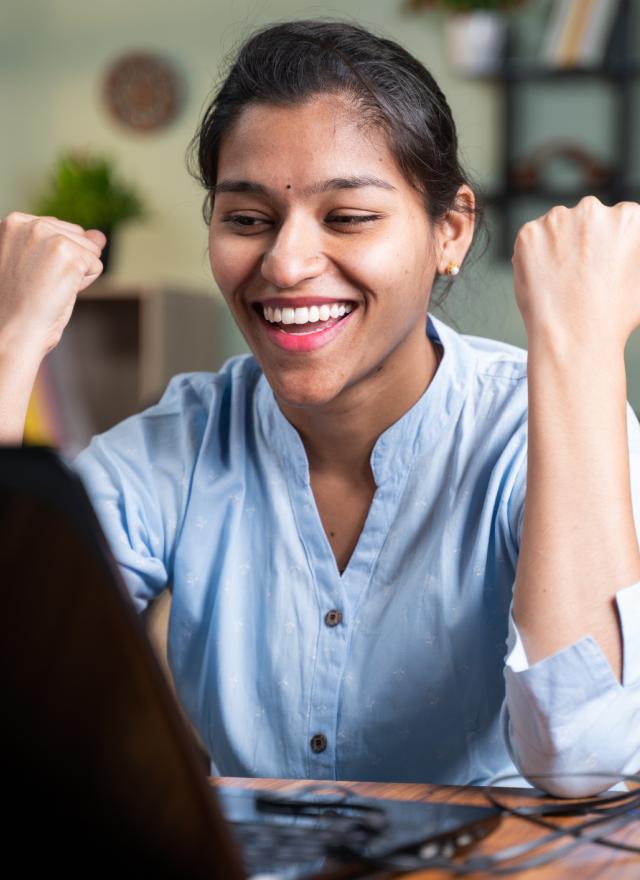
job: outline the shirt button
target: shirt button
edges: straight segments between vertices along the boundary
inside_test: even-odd
[[[342,612],[336,609],[332,609],[325,614],[324,620],[325,624],[330,627],[334,627],[342,622]]]
[[[312,737],[311,742],[311,748],[314,753],[319,753],[325,751],[327,747],[327,739],[325,735],[321,734],[317,734]]]

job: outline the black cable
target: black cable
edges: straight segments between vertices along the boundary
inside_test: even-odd
[[[482,871],[505,876],[550,863],[563,857],[585,843],[595,844],[632,853],[640,853],[640,847],[606,839],[609,835],[640,819],[640,789],[585,798],[577,798],[569,802],[549,802],[534,806],[516,807],[504,803],[495,791],[495,784],[520,779],[515,774],[496,778],[481,791],[488,803],[503,815],[513,816],[547,829],[549,833],[538,839],[507,847],[490,855],[471,855],[462,861],[453,861],[452,856],[439,853],[424,858],[419,851],[396,851],[381,857],[372,858],[363,854],[365,846],[388,825],[384,812],[374,801],[345,802],[354,792],[339,784],[329,783],[330,787],[342,793],[341,799],[334,796],[320,802],[304,801],[303,796],[327,790],[327,784],[312,784],[296,790],[292,796],[270,792],[260,794],[256,801],[260,809],[284,811],[294,815],[325,816],[327,812],[345,806],[359,815],[347,817],[356,833],[353,843],[348,835],[337,835],[337,844],[329,847],[331,855],[343,859],[357,860],[376,870],[391,871],[398,873],[437,868],[445,870],[456,876]],[[586,773],[536,775],[536,779],[581,778],[611,778],[616,781],[632,782],[640,785],[640,775],[594,771]],[[577,824],[559,825],[551,819],[583,817],[590,817]],[[563,846],[548,848],[553,844],[570,837]],[[345,823],[337,827],[341,832],[350,830]],[[531,797],[539,796],[533,789]]]
[[[603,796],[580,799],[569,804],[546,804],[538,806],[518,808],[501,802],[494,791],[488,786],[483,789],[483,794],[492,805],[503,812],[540,826],[551,829],[559,829],[566,834],[571,834],[581,842],[586,841],[632,853],[640,853],[640,847],[608,840],[595,834],[584,834],[590,830],[611,822],[612,817],[622,817],[624,825],[640,819],[640,789],[613,794],[608,792]],[[579,774],[561,774],[562,777],[594,777],[599,778],[610,775],[617,781],[640,783],[640,774],[606,774],[599,771]],[[573,817],[583,815],[594,815],[598,817],[574,826],[558,826],[545,817]],[[494,780],[493,784],[519,778],[515,776],[504,776]],[[550,774],[535,777],[542,779],[557,778],[557,775]]]

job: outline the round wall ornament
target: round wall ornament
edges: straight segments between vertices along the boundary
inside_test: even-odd
[[[104,96],[110,113],[119,123],[139,131],[151,131],[164,127],[174,120],[182,106],[184,90],[181,77],[174,65],[165,58],[150,52],[132,52],[118,58],[108,70],[104,80]]]

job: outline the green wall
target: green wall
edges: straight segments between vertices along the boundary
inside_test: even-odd
[[[58,152],[72,146],[110,152],[117,160],[122,174],[136,180],[153,213],[149,221],[124,228],[114,256],[113,278],[134,281],[170,281],[215,292],[206,254],[206,231],[200,215],[202,192],[186,173],[184,155],[224,55],[255,28],[267,23],[291,18],[328,16],[358,22],[402,43],[431,69],[451,104],[458,125],[462,156],[473,178],[487,188],[497,181],[500,138],[500,86],[492,81],[469,80],[452,72],[446,56],[442,12],[411,14],[401,12],[402,0],[342,0],[338,4],[283,0],[184,0],[180,3],[157,0],[112,0],[107,5],[75,0],[0,0],[0,110],[3,122],[0,138],[0,162],[4,171],[0,191],[0,217],[13,209],[29,211],[31,200]],[[187,84],[187,103],[179,119],[165,131],[152,135],[138,135],[118,127],[104,109],[100,96],[101,78],[111,62],[123,52],[146,48],[167,53],[182,70]],[[522,89],[525,122],[520,133],[523,153],[539,142],[564,131],[579,137],[595,151],[605,156],[610,142],[611,96],[601,84]],[[458,280],[446,305],[447,315],[462,331],[526,345],[524,330],[512,294],[510,261],[497,259],[491,251]],[[531,54],[536,50],[549,0],[531,0],[514,16],[521,52]],[[640,337],[635,333],[627,350],[630,401],[640,411]],[[225,355],[245,348],[229,319]]]

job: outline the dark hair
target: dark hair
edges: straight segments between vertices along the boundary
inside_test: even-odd
[[[216,182],[221,141],[246,107],[258,104],[296,106],[319,94],[335,93],[352,100],[366,123],[381,129],[385,134],[389,148],[406,180],[423,195],[426,212],[433,223],[443,219],[451,209],[475,214],[474,244],[483,225],[483,208],[478,204],[471,209],[467,202],[456,199],[459,187],[469,181],[459,162],[457,132],[446,98],[430,73],[416,58],[394,41],[375,35],[358,25],[334,20],[308,20],[304,19],[274,24],[256,31],[234,52],[227,70],[188,148],[189,171],[207,190],[203,208],[205,223],[210,224],[212,208],[212,189]]]

